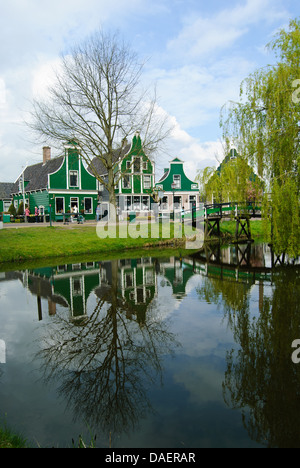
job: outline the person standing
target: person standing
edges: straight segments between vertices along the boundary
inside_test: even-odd
[[[73,210],[74,218],[77,219],[78,217],[78,208],[76,204],[73,208]]]
[[[29,221],[30,211],[28,205],[25,209],[25,222],[27,223]]]
[[[101,209],[100,205],[97,205],[96,212],[96,218],[97,222],[99,221],[101,213]]]

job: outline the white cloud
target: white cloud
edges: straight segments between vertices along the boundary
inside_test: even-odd
[[[208,57],[213,53],[219,53],[232,46],[243,36],[249,32],[251,26],[256,25],[262,20],[269,23],[279,19],[285,19],[288,15],[283,8],[278,6],[278,2],[271,0],[248,0],[242,4],[240,3],[230,8],[225,8],[208,16],[204,16],[200,14],[191,14],[183,20],[183,27],[177,37],[169,41],[168,46],[168,51],[178,56],[183,56],[189,59],[195,59],[203,56]]]
[[[39,63],[32,73],[32,95],[37,99],[41,98],[45,98],[48,88],[54,84],[56,77],[56,72],[59,71],[61,61],[58,57],[52,60],[43,59],[41,58]]]
[[[3,108],[6,102],[6,87],[4,79],[0,78],[0,109]]]
[[[169,161],[175,157],[178,157],[184,161],[184,169],[188,177],[192,180],[194,180],[198,170],[200,170],[208,166],[214,167],[218,165],[220,160],[224,159],[224,153],[222,144],[220,140],[202,142],[197,138],[193,137],[186,131],[182,128],[174,116],[170,117],[170,119],[173,129],[167,144],[167,153],[160,153],[159,157],[156,161],[156,175],[159,179],[163,175],[164,169],[169,167]]]

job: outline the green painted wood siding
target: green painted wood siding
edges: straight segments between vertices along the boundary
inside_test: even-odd
[[[122,177],[129,176],[131,184],[130,188],[123,188],[123,179],[121,182],[121,194],[150,194],[152,191],[154,179],[154,165],[147,155],[144,152],[141,139],[139,135],[135,135],[133,138],[131,148],[128,154],[123,159],[119,165],[119,170],[122,174]],[[144,176],[150,176],[150,189],[144,188]],[[135,159],[138,163],[138,167],[135,163]],[[120,193],[118,189],[116,193]]]
[[[199,192],[198,185],[187,177],[184,171],[183,162],[178,162],[181,160],[175,159],[175,162],[171,162],[170,167],[169,173],[165,180],[156,184],[156,186],[162,186],[164,191],[171,192],[172,190],[171,184],[174,182],[174,175],[180,176],[181,185],[180,189],[176,188],[175,192],[185,192],[189,191]]]
[[[60,169],[55,173],[49,176],[50,182],[49,189],[54,190],[66,190],[67,188],[75,190],[81,188],[81,190],[97,190],[97,182],[95,177],[89,173],[87,171],[83,164],[83,163],[76,148],[65,148],[65,158],[63,163]],[[77,171],[78,176],[77,181],[77,185],[70,187],[70,171]]]
[[[38,207],[43,206],[48,213],[49,207],[49,195],[47,191],[42,191],[40,192],[35,192],[28,194],[30,195],[25,198],[29,198],[29,203],[31,214],[34,214],[34,211],[36,205]]]
[[[87,172],[86,168],[84,166],[82,160],[81,162],[81,189],[84,190],[97,190],[97,180],[94,176]]]
[[[49,186],[48,188],[53,190],[56,189],[66,189],[67,187],[67,178],[66,180],[67,174],[67,162],[66,157],[61,167],[58,171],[53,174],[49,175]]]

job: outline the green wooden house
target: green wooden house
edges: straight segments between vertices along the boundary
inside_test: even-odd
[[[51,150],[48,146],[43,148],[43,162],[33,165],[27,166],[17,179],[12,189],[13,202],[17,210],[20,204],[23,200],[29,208],[31,214],[34,214],[36,205],[39,209],[40,215],[51,214],[52,221],[63,221],[63,215],[71,212],[76,206],[78,211],[82,213],[85,219],[95,219],[96,210],[98,198],[98,188],[96,178],[88,172],[83,163],[79,145],[74,141],[70,141],[64,148],[64,155],[51,159]]]
[[[199,207],[199,189],[198,184],[187,177],[184,171],[184,162],[177,157],[170,162],[170,167],[165,170],[164,174],[161,178],[155,185],[156,190],[163,192],[163,197],[161,203],[161,211],[164,212],[164,211],[169,212],[174,210],[172,209],[180,209],[183,207],[185,211],[191,210],[193,206]]]
[[[139,133],[137,132],[133,138],[131,144],[124,143],[122,149],[115,151],[114,157],[115,173],[117,204],[120,214],[125,216],[129,213],[133,211],[142,215],[148,213],[151,208],[151,195],[155,181],[155,166],[153,161],[145,154]],[[109,211],[109,194],[103,185],[100,189],[100,205],[102,210],[102,214]],[[107,176],[105,168],[99,159],[95,158],[92,160],[93,172],[96,171],[106,182]]]

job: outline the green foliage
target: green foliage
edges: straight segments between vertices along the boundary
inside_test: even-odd
[[[270,240],[278,253],[285,252],[293,256],[298,256],[300,252],[299,210],[300,180],[299,172],[300,154],[299,124],[300,120],[300,20],[292,20],[287,31],[282,30],[268,46],[270,50],[274,51],[278,61],[273,65],[256,71],[242,82],[240,92],[240,101],[224,106],[221,115],[221,126],[223,130],[223,135],[228,145],[234,143],[240,153],[244,155],[250,165],[264,178],[269,198],[264,211],[265,215],[271,215],[272,228]]]
[[[28,447],[27,441],[24,438],[24,437],[18,434],[13,432],[7,425],[6,421],[2,422],[1,420],[0,435],[0,449],[3,448],[24,448]]]
[[[9,208],[8,211],[11,215],[16,216],[17,212],[16,214],[16,209],[13,203],[12,203]]]
[[[19,206],[17,211],[17,215],[19,216],[24,214],[24,206],[23,201],[22,201]]]
[[[253,170],[249,165],[246,158],[239,156],[233,159],[226,158],[217,171],[213,168],[207,168],[198,174],[197,179],[200,184],[201,190],[201,194],[207,202],[215,202],[219,203],[256,201],[260,200],[262,192],[262,183],[260,179],[254,176]]]

